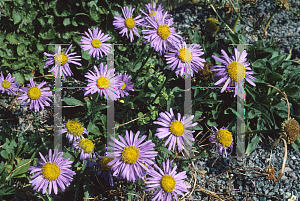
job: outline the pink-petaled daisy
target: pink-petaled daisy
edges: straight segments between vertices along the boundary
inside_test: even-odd
[[[213,145],[216,150],[217,148],[218,153],[221,155],[223,154],[223,150],[225,153],[226,158],[228,153],[229,154],[233,153],[232,152],[233,148],[233,139],[232,134],[231,132],[227,130],[227,128],[223,126],[219,131],[214,125],[211,129],[212,130],[214,134],[213,134],[209,137],[210,145]],[[230,152],[229,153],[227,152],[227,148],[230,148]]]
[[[80,156],[80,160],[84,160],[83,161],[91,159],[95,156],[94,153],[94,144],[91,140],[84,138],[80,138],[82,139],[75,140],[73,143],[73,148],[76,150],[80,150],[81,152]]]
[[[51,72],[54,71],[54,75],[55,77],[58,73],[58,70],[61,70],[60,71],[60,76],[63,76],[64,79],[66,79],[66,76],[72,76],[73,74],[69,66],[69,63],[72,63],[81,66],[81,64],[75,61],[80,61],[79,57],[82,57],[80,56],[72,56],[78,53],[74,52],[69,54],[68,53],[72,46],[72,44],[71,44],[68,49],[63,52],[61,50],[61,46],[59,46],[58,51],[57,53],[52,52],[52,54],[44,52],[44,56],[45,54],[48,58],[45,60],[43,61],[46,61],[44,67],[44,68],[50,65],[53,65],[50,71],[47,72]],[[59,64],[61,65],[60,69],[59,69]]]
[[[175,44],[168,49],[169,52],[165,54],[166,60],[167,60],[167,64],[170,64],[169,69],[170,67],[173,71],[177,69],[175,73],[180,76],[184,78],[185,74],[186,65],[191,68],[191,77],[193,77],[194,73],[194,72],[198,73],[198,69],[202,69],[203,71],[205,59],[199,57],[205,53],[200,48],[202,47],[201,46],[197,44],[193,44],[188,48],[186,44],[186,42],[182,41],[179,43]]]
[[[134,39],[133,32],[136,36],[140,37],[138,30],[136,27],[136,25],[141,26],[143,21],[143,19],[138,19],[141,18],[141,15],[138,16],[134,18],[133,19],[132,15],[135,9],[136,8],[129,7],[126,7],[122,8],[122,11],[124,18],[123,18],[117,14],[115,16],[115,21],[114,19],[113,24],[116,28],[117,29],[122,30],[118,33],[123,35],[121,36],[123,37],[126,32],[127,39],[128,37],[128,30],[130,34],[130,41],[131,43]]]
[[[162,13],[162,11],[157,11],[156,14],[156,19],[154,19],[150,17],[145,17],[144,19],[147,23],[147,27],[151,29],[149,30],[142,30],[142,34],[144,34],[145,35],[146,43],[149,43],[151,40],[151,47],[153,47],[155,51],[160,52],[160,54],[164,53],[167,49],[169,45],[171,45],[175,43],[179,43],[182,38],[181,36],[176,33],[176,29],[173,27],[169,27],[173,25],[173,20],[167,20],[167,16],[168,12]]]
[[[77,140],[84,138],[83,136],[84,132],[87,136],[88,134],[88,132],[86,128],[84,128],[80,122],[76,120],[68,120],[68,122],[64,125],[63,126],[64,128],[58,131],[58,135],[60,135],[64,133],[67,133],[66,136],[68,139],[70,144],[73,140],[74,138],[75,142]]]
[[[144,12],[141,8],[140,11],[147,17],[151,17],[153,19],[157,20],[155,12],[156,14],[157,10],[159,12],[163,12],[164,10],[162,4],[159,4],[157,9],[156,7],[156,2],[152,2],[154,3],[149,3],[145,5],[145,10],[146,8],[147,12]],[[171,18],[172,16],[171,14],[167,14],[166,19],[167,20]],[[145,20],[144,23],[147,23]],[[145,26],[144,24],[143,26]]]
[[[188,192],[188,188],[191,188],[191,186],[187,185],[184,181],[185,178],[187,178],[186,171],[181,172],[177,174],[176,169],[178,168],[177,167],[176,163],[172,170],[172,161],[169,162],[169,158],[166,162],[162,162],[163,170],[159,168],[155,163],[154,166],[158,171],[153,170],[148,172],[149,177],[147,177],[145,182],[146,186],[145,192],[146,191],[150,191],[157,188],[159,189],[151,195],[153,196],[152,201],[167,201],[178,200],[177,197],[178,194],[184,196],[183,192],[184,193]]]
[[[153,160],[157,156],[157,152],[153,150],[155,146],[151,139],[146,142],[142,143],[146,137],[144,134],[139,140],[138,137],[140,133],[139,130],[134,137],[132,130],[130,133],[126,130],[125,140],[121,135],[117,135],[121,141],[116,140],[115,138],[110,138],[116,143],[109,142],[109,146],[110,145],[115,147],[109,147],[106,149],[116,149],[113,153],[109,152],[107,153],[108,157],[114,157],[116,158],[106,165],[112,166],[113,177],[115,176],[134,182],[138,179],[144,177],[150,166],[154,164]]]
[[[219,65],[213,66],[211,71],[221,71],[215,74],[215,76],[221,78],[213,85],[218,85],[224,82],[225,82],[224,86],[222,88],[221,93],[223,93],[228,86],[234,85],[235,87],[235,91],[234,98],[237,94],[237,92],[239,88],[242,93],[242,87],[243,89],[242,83],[241,81],[245,78],[247,82],[251,84],[252,86],[256,86],[254,82],[249,79],[255,80],[255,78],[249,74],[254,74],[249,66],[251,64],[247,62],[246,63],[246,58],[247,54],[245,49],[242,54],[239,53],[236,48],[234,49],[235,55],[230,58],[224,50],[221,50],[223,56],[217,57],[214,55],[212,55],[213,58],[218,61],[222,63],[224,65]],[[219,67],[218,69],[216,68]]]
[[[104,93],[106,99],[108,99],[108,97],[112,100],[117,100],[117,98],[120,98],[120,93],[118,89],[121,88],[121,83],[118,79],[118,77],[114,75],[114,70],[112,69],[107,70],[107,64],[103,69],[103,65],[101,62],[100,67],[100,73],[96,66],[94,66],[94,68],[96,72],[96,74],[94,74],[91,70],[84,76],[86,77],[88,82],[89,82],[87,90],[84,94],[85,97],[89,93],[93,94],[97,92],[101,94],[100,95],[101,97]]]
[[[174,152],[176,144],[178,145],[178,149],[179,151],[183,150],[184,143],[184,139],[191,147],[192,145],[193,144],[189,141],[195,141],[192,134],[196,131],[187,130],[187,128],[197,126],[197,122],[192,124],[193,115],[188,118],[187,119],[184,115],[181,119],[181,115],[182,114],[178,113],[178,119],[177,121],[173,112],[172,108],[170,108],[170,113],[166,112],[165,113],[161,112],[159,115],[161,116],[156,119],[159,121],[155,121],[152,123],[160,125],[165,127],[163,128],[157,128],[156,132],[158,133],[154,134],[160,139],[164,138],[168,136],[169,136],[168,140],[165,142],[164,146],[166,146],[170,142],[168,150],[170,151],[172,147]]]
[[[64,193],[65,189],[65,186],[68,187],[72,181],[73,177],[76,173],[70,169],[73,162],[74,161],[70,161],[70,158],[66,159],[63,158],[63,152],[58,152],[58,149],[54,149],[53,156],[51,148],[49,151],[49,156],[44,157],[39,151],[39,153],[42,159],[38,161],[37,166],[32,166],[27,170],[31,171],[30,174],[37,173],[29,178],[34,180],[29,182],[34,186],[33,190],[38,190],[38,193],[41,189],[44,195],[48,187],[49,194],[51,194],[52,188],[55,194],[58,194],[58,189],[57,184]]]
[[[109,157],[99,156],[97,152],[95,157],[96,161],[89,162],[88,165],[89,167],[94,166],[96,167],[97,175],[98,175],[106,181],[104,182],[109,182],[110,186],[114,186],[113,179],[113,174],[111,170],[112,165],[110,166],[106,165],[110,162],[115,159],[113,157]]]
[[[15,79],[15,77],[12,77],[10,73],[8,74],[6,78],[4,78],[3,74],[1,71],[0,82],[0,91],[1,89],[2,93],[7,92],[8,95],[12,94],[13,95],[18,95],[13,91],[18,91],[18,85],[14,83]]]
[[[112,45],[104,43],[106,41],[112,38],[107,34],[108,35],[104,35],[100,29],[98,32],[98,28],[94,28],[93,31],[93,32],[89,29],[88,28],[89,33],[85,32],[83,33],[85,33],[87,37],[83,36],[82,35],[81,44],[82,44],[81,47],[82,47],[84,51],[89,50],[91,50],[89,52],[90,56],[97,57],[97,60],[99,60],[99,52],[102,58],[103,57],[102,53],[104,53],[106,55],[108,54]]]
[[[44,111],[44,105],[49,106],[51,105],[46,101],[52,102],[52,100],[47,97],[53,97],[52,92],[45,92],[51,89],[49,88],[51,87],[40,88],[43,87],[46,83],[46,81],[41,82],[41,83],[36,86],[35,85],[34,81],[33,83],[33,78],[30,78],[30,84],[27,84],[28,88],[27,87],[23,87],[18,91],[23,92],[25,93],[19,96],[17,99],[21,100],[22,103],[25,99],[26,100],[28,101],[23,105],[26,106],[30,101],[30,106],[29,108],[31,111],[34,106],[35,112],[38,112],[39,110],[39,105]]]
[[[124,74],[118,73],[118,79],[122,84],[120,88],[119,89],[120,94],[122,97],[127,96],[130,94],[126,91],[134,91],[133,86],[134,86],[130,80],[131,76],[132,75],[127,75],[125,72]]]

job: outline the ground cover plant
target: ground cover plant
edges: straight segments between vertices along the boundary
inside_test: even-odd
[[[293,55],[280,54],[278,46],[272,39],[267,44],[260,39],[251,45],[246,45],[244,51],[239,52],[236,46],[230,45],[247,43],[237,19],[242,19],[239,14],[232,26],[218,16],[219,20],[211,18],[206,22],[206,32],[200,34],[195,31],[188,30],[189,41],[185,41],[173,26],[173,17],[162,5],[143,1],[74,1],[44,1],[19,0],[0,2],[0,48],[1,64],[0,87],[1,112],[0,143],[0,200],[181,200],[190,198],[197,184],[193,159],[204,157],[224,157],[235,156],[237,149],[237,90],[245,90],[244,114],[246,147],[245,154],[251,154],[264,134],[275,140],[272,149],[281,139],[285,143],[285,156],[291,148],[299,151],[300,139],[299,135],[300,91],[299,60],[292,59]],[[59,128],[54,126],[55,78],[57,74],[61,75],[62,97],[62,124]],[[109,100],[114,102],[114,125],[108,125],[108,104]],[[286,159],[284,155],[282,172],[276,178],[270,164],[266,171],[267,175],[278,181],[283,176]],[[185,93],[191,89],[191,116],[185,112]],[[207,2],[215,12],[225,6],[226,1]],[[57,134],[63,137],[62,152],[55,148],[54,138]],[[227,29],[229,39],[215,39],[215,34],[221,29]],[[202,188],[204,194],[220,199],[220,196]],[[193,88],[185,89],[186,79],[191,79]],[[110,139],[108,126],[114,127],[115,135]],[[109,57],[114,59],[114,69],[110,68]],[[277,10],[287,7],[279,1]],[[62,44],[56,53],[54,44]]]

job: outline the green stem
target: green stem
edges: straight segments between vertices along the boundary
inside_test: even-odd
[[[231,31],[232,34],[234,34],[234,32],[232,30],[224,21],[219,15],[216,10],[212,4],[210,4],[211,7],[221,21],[225,26],[227,28]]]
[[[137,76],[141,71],[142,70],[144,66],[152,55],[153,53],[153,48],[151,48],[150,52],[147,57],[146,60],[144,60],[141,66],[135,74],[132,80],[132,83],[134,83]],[[141,53],[138,59],[135,63],[133,67],[133,69],[138,62],[141,57],[142,54]],[[142,52],[145,50],[146,44],[145,46]]]
[[[279,7],[277,6],[270,17],[264,29],[263,34],[265,33],[273,17],[277,12],[279,9]]]
[[[239,18],[239,16],[237,16],[237,18],[235,20],[233,28],[233,32],[235,32],[235,29],[237,25]]]
[[[98,93],[96,99],[95,98],[95,102],[96,104],[99,98],[100,94],[101,93]]]
[[[171,73],[169,73],[162,86],[159,90],[155,97],[150,104],[151,106],[153,104],[159,95],[162,90],[165,86],[168,81],[174,73],[175,69],[174,71],[171,71]]]
[[[272,129],[268,130],[257,130],[246,132],[245,133],[245,134],[258,133],[266,133],[279,132],[282,130],[280,129]]]
[[[231,0],[229,0],[229,1],[235,12],[238,16],[246,25],[255,30],[256,30],[253,26],[249,25],[241,16],[236,9]]]

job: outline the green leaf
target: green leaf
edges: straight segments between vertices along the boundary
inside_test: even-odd
[[[5,165],[3,161],[1,161],[0,166],[0,176],[1,174],[4,169]]]
[[[126,46],[118,45],[117,48],[121,51],[126,51],[127,49],[127,47]]]
[[[83,104],[81,101],[73,98],[66,98],[66,97],[61,100],[63,101],[68,105],[78,105]]]
[[[11,75],[14,77],[15,77],[15,81],[16,83],[19,82],[22,84],[25,82],[24,77],[20,72],[15,72]]]
[[[279,81],[284,80],[284,77],[280,74],[275,72],[270,75],[268,77],[266,81],[267,82],[271,83],[269,82],[275,82]]]
[[[9,159],[9,156],[6,150],[2,150],[1,152],[1,156],[6,159]]]
[[[29,23],[33,21],[33,19],[34,21],[38,13],[38,11],[33,8],[31,8],[27,13],[26,11],[26,15],[25,22]]]
[[[17,35],[12,33],[8,33],[6,37],[7,40],[12,44],[18,44],[19,42],[17,38]]]
[[[91,122],[90,122],[87,128],[88,132],[90,132],[96,135],[100,135],[101,133],[99,129],[96,125]]]
[[[70,18],[65,18],[63,21],[64,26],[67,26],[71,24]]]
[[[33,160],[29,159],[24,159],[26,160],[22,160],[16,167],[14,171],[11,176],[12,177],[16,177],[14,176],[20,175],[24,173],[28,172],[28,168],[30,167],[30,162]]]
[[[152,132],[149,128],[148,140],[152,140]],[[0,172],[1,174],[1,170]]]
[[[245,85],[245,91],[248,93],[245,95],[249,95],[247,94],[251,95],[251,96],[255,102],[256,101],[259,100],[260,96],[258,92],[254,90],[252,86],[251,87],[246,84]]]
[[[286,56],[287,55],[281,55],[279,56],[278,56],[269,60],[269,62],[274,72],[278,67],[284,60]]]
[[[45,40],[55,39],[56,35],[56,34],[53,29],[46,28],[42,28],[39,34],[39,38],[40,37]]]
[[[239,39],[237,35],[230,33],[229,32],[228,36],[232,43],[234,44],[238,44],[239,43]]]
[[[40,43],[40,40],[38,40],[38,42],[36,44],[37,49],[40,51],[44,51],[44,49],[45,49],[43,44]]]
[[[18,10],[15,10],[14,8],[12,15],[13,21],[14,19],[14,24],[18,24],[22,19],[22,12]]]
[[[6,51],[2,49],[0,49],[0,57],[4,58],[5,57],[7,56]]]
[[[207,152],[203,152],[199,155],[202,157],[209,157],[209,154]]]
[[[98,7],[94,5],[90,8],[90,14],[91,18],[95,21],[98,21],[100,18],[100,14],[98,10]]]
[[[25,55],[26,51],[26,46],[22,43],[18,45],[17,49],[17,53],[20,57],[21,56]]]
[[[42,27],[44,27],[46,23],[46,21],[44,17],[40,17],[39,19],[38,17],[38,20],[40,23]]]
[[[299,149],[298,145],[297,145],[294,143],[291,144],[291,145],[297,153],[298,151],[299,153]]]
[[[65,17],[71,15],[71,8],[68,2],[66,1],[62,1],[56,0],[55,6],[53,10],[54,10],[55,15],[59,17]]]
[[[199,117],[201,117],[203,113],[202,111],[197,111],[196,110],[195,115],[193,119],[195,122],[198,118],[199,120]]]
[[[89,51],[83,51],[81,48],[81,54],[83,59],[88,60],[92,59],[91,58],[89,54]]]
[[[160,147],[159,149],[163,152],[165,156],[169,154],[172,154],[171,150],[170,152],[166,147]]]
[[[14,194],[15,190],[15,187],[13,186],[4,186],[0,188],[0,196],[5,195],[7,195]],[[1,180],[3,179],[2,177]]]
[[[108,14],[107,9],[105,7],[101,6],[98,7],[99,11],[99,14]]]
[[[250,143],[248,144],[245,154],[249,154],[250,153],[254,150],[259,142],[260,138],[261,137],[257,136],[257,133],[252,139]]]

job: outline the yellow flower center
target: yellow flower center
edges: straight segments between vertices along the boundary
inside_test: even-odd
[[[231,144],[233,139],[232,137],[232,133],[229,131],[225,129],[220,129],[217,134],[217,141],[223,145],[223,147],[230,147]]]
[[[101,89],[106,89],[110,86],[110,82],[106,77],[102,76],[98,78],[97,81],[97,86]]]
[[[101,44],[101,41],[97,39],[94,39],[91,44],[93,44],[91,45],[95,48],[100,48]]]
[[[54,59],[57,65],[58,64],[65,65],[67,63],[68,59],[67,55],[64,53],[57,53],[56,55],[55,53]]]
[[[131,18],[127,18],[125,21],[125,26],[130,29],[132,29],[135,25],[135,21]]]
[[[36,87],[32,87],[28,90],[27,94],[28,92],[28,96],[29,98],[34,100],[38,99],[41,95],[41,91],[38,87],[34,86]]]
[[[5,80],[2,82],[2,86],[6,89],[10,88],[10,86],[11,86],[9,81]]]
[[[50,181],[56,180],[60,174],[60,169],[58,165],[54,163],[48,162],[44,164],[42,168],[42,174],[44,178]]]
[[[171,28],[166,25],[160,25],[157,30],[157,34],[164,40],[166,40],[169,36],[171,32],[170,29]]]
[[[92,153],[94,148],[94,145],[91,140],[84,138],[82,139],[80,139],[79,142],[78,146],[82,149],[83,149],[85,153]]]
[[[186,62],[188,63],[192,61],[192,52],[188,49],[184,48],[180,50],[179,49],[179,53],[178,56],[181,61],[185,63]]]
[[[155,16],[155,11],[152,11],[149,15],[151,18],[156,20],[157,22],[156,14]]]
[[[81,136],[83,133],[83,126],[78,122],[74,120],[69,120],[66,124],[66,126],[68,133],[72,134],[74,136]]]
[[[100,162],[100,165],[101,169],[105,171],[109,171],[113,165],[111,166],[106,165],[113,160],[115,159],[111,157],[105,157],[107,158],[103,158]]]
[[[134,163],[138,160],[139,156],[139,149],[133,146],[129,146],[125,147],[122,151],[122,160],[127,163],[132,164],[136,164]]]
[[[176,182],[174,178],[175,177],[173,177],[170,175],[166,175],[162,178],[161,183],[161,185],[162,189],[166,192],[170,192],[174,190],[175,188]]]
[[[170,127],[170,131],[173,135],[178,136],[178,137],[183,135],[184,133],[184,126],[182,122],[178,122],[176,119],[175,121],[171,123]]]
[[[127,85],[123,82],[122,86],[121,84],[121,89],[124,90],[126,86]]]
[[[242,81],[245,77],[246,73],[246,69],[244,65],[238,62],[234,62],[230,63],[230,64],[226,66],[228,71],[228,74],[231,79],[236,82],[238,82]]]

